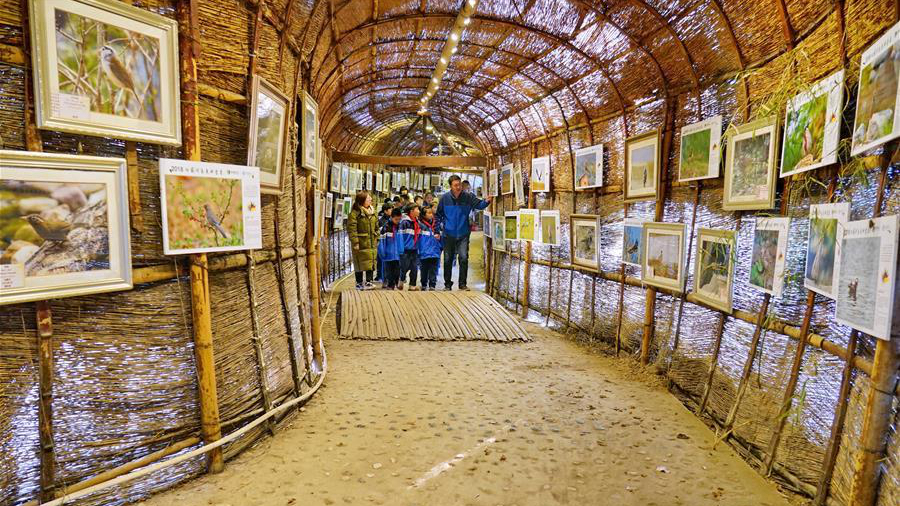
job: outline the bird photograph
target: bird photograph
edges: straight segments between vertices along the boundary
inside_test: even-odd
[[[159,39],[63,10],[58,8],[55,15],[56,55],[59,87],[57,92],[88,97],[91,111],[144,120],[160,121],[160,44]]]
[[[165,179],[166,231],[170,248],[182,250],[198,250],[208,248],[240,246],[244,245],[243,230],[243,222],[242,187],[240,179],[167,175]]]

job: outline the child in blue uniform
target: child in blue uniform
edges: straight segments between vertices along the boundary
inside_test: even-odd
[[[409,291],[416,291],[420,288],[416,286],[417,272],[417,245],[420,231],[418,218],[420,209],[415,203],[407,205],[405,212],[400,222],[399,233],[402,239],[402,249],[400,283],[399,287],[402,289],[403,284],[407,279],[407,273],[409,276]]]
[[[379,231],[383,230],[384,226],[391,220],[392,203],[384,203],[381,209],[381,214],[378,218],[377,226]],[[383,260],[381,256],[381,248],[379,247],[376,261],[377,271],[376,280],[381,282],[383,287],[385,282]]]
[[[400,239],[399,229],[402,213],[400,209],[395,208],[391,210],[391,219],[385,223],[382,228],[377,252],[378,256],[383,262],[384,274],[384,283],[383,287],[386,289],[397,289],[400,276],[400,256],[402,249],[402,240]]]
[[[418,254],[421,264],[421,284],[422,290],[435,290],[436,284],[438,265],[442,250],[441,235],[441,226],[434,216],[434,208],[430,206],[426,206],[419,221],[420,229],[420,236],[418,242]]]

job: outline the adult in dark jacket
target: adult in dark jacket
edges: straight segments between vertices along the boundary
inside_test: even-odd
[[[348,234],[351,244],[353,265],[358,289],[370,288],[376,261],[379,231],[378,226],[378,217],[372,205],[372,197],[365,191],[361,191],[356,194],[353,207],[348,218],[347,227]]]
[[[454,175],[449,178],[450,191],[444,194],[439,201],[436,216],[443,229],[444,261],[444,290],[452,290],[452,270],[454,258],[458,258],[459,268],[458,289],[467,291],[467,275],[469,242],[471,229],[469,223],[469,214],[474,210],[484,210],[490,203],[491,197],[483,201],[470,192],[463,192],[460,176]]]

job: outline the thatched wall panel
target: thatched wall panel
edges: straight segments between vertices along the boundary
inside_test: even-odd
[[[782,27],[775,8],[772,4],[759,2],[731,2],[722,2],[723,10],[730,22],[745,58],[745,61],[749,63],[758,61],[784,47],[784,40],[782,34]]]
[[[198,81],[202,83],[243,95],[247,93],[246,87],[249,62],[249,42],[251,37],[253,16],[247,8],[243,0],[222,0],[215,2],[198,2],[198,16],[201,27],[202,50],[198,63]],[[223,16],[223,12],[229,12],[228,16]]]
[[[0,0],[0,24],[5,24],[18,26],[22,26],[22,15],[21,2],[18,0]]]
[[[249,118],[246,113],[246,107],[242,105],[231,104],[200,96],[200,129],[202,133],[200,140],[203,161],[230,164],[245,165],[247,161],[248,129]]]
[[[273,261],[255,266],[253,278],[258,297],[256,308],[261,342],[265,363],[266,384],[271,398],[276,398],[292,390],[293,384],[287,334],[286,324]]]
[[[18,67],[0,63],[0,133],[0,144],[5,149],[25,149],[25,135],[23,118],[25,113],[24,102],[25,69]]]

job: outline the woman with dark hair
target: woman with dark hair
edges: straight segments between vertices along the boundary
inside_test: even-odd
[[[356,195],[352,209],[347,222],[347,228],[352,250],[352,259],[356,281],[356,287],[361,290],[373,288],[372,282],[376,261],[379,230],[378,225],[378,217],[372,205],[372,197],[365,191],[360,191]]]

